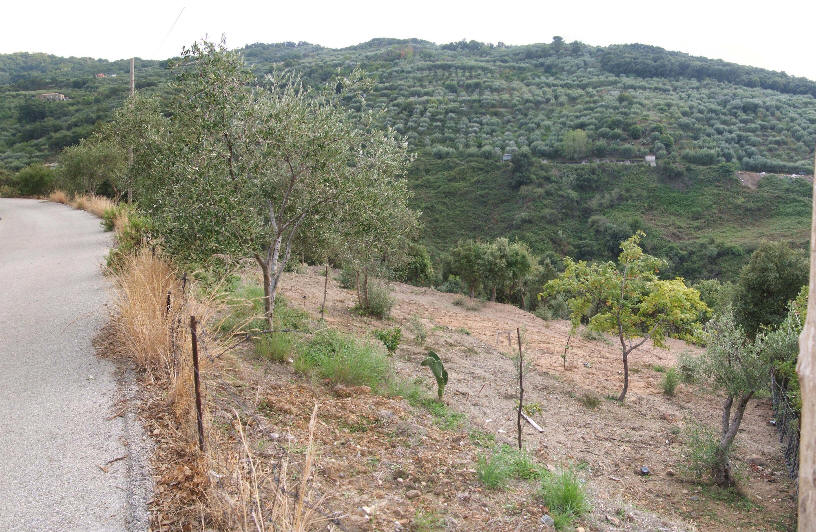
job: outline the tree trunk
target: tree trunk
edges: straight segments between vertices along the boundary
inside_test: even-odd
[[[496,301],[496,287],[494,284],[491,289],[491,301],[494,302]]]
[[[629,382],[628,365],[628,357],[629,351],[625,350],[623,352],[624,380],[624,384],[623,389],[617,401],[623,402],[627,393],[628,389]]]
[[[321,308],[321,320],[325,319],[324,318],[325,307],[327,295],[327,286],[329,274],[329,266],[327,263],[325,266],[325,273],[324,288],[322,301]]]
[[[798,531],[816,532],[816,189],[812,195],[813,207],[810,247],[810,269],[808,305],[806,323],[799,339],[799,353],[797,368],[800,383],[802,407],[800,417],[799,481],[798,486],[799,495],[798,508]]]
[[[471,285],[469,289],[470,293],[470,297],[472,300],[475,296],[475,286],[473,285]]]
[[[262,271],[264,292],[264,311],[269,330],[273,330],[274,326],[273,316],[274,306],[273,296],[271,293],[271,286],[272,288],[269,266],[256,255],[256,259]]]
[[[753,394],[752,392],[739,397],[733,417],[730,414],[734,401],[734,397],[729,395],[723,406],[721,439],[720,440],[716,457],[717,459],[712,471],[713,479],[716,484],[722,487],[732,487],[736,484],[733,479],[732,470],[729,460],[729,452],[739,428],[746,408],[749,401]]]

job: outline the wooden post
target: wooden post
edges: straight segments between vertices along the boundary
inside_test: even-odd
[[[327,287],[329,272],[329,267],[327,263],[325,267],[325,272],[324,289],[322,302],[320,314],[321,314],[321,320],[324,320],[324,316],[325,306],[327,294]]]
[[[522,432],[523,400],[523,358],[521,341],[520,328],[517,328],[517,332],[519,351],[519,398],[517,422],[518,446],[520,451],[522,448]]]
[[[167,293],[165,309],[165,318],[169,318],[171,310],[171,291],[168,291]]]
[[[797,365],[797,370],[800,384],[802,405],[800,420],[799,473],[798,491],[799,495],[798,508],[798,532],[816,532],[816,526],[816,177],[814,177],[814,186],[812,220],[810,243],[810,268],[808,302],[806,322],[799,339],[800,350]]]
[[[192,344],[192,348],[194,371],[194,380],[195,402],[196,408],[199,448],[202,452],[205,450],[203,424],[202,407],[200,388],[200,381],[199,362],[197,342],[196,319],[191,315],[190,320],[190,324]]]

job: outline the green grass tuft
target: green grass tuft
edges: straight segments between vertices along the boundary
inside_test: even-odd
[[[362,342],[331,329],[327,329],[318,332],[310,339],[301,344],[298,348],[299,353],[295,361],[295,369],[305,374],[312,374],[331,381],[348,385],[367,385],[374,391],[384,391],[388,383],[391,370],[388,357],[371,342]]]
[[[539,491],[539,495],[544,503],[549,509],[550,514],[553,518],[557,529],[562,530],[569,527],[575,519],[579,518],[589,510],[589,506],[583,486],[573,471],[569,470],[561,470],[560,472],[544,474]]]

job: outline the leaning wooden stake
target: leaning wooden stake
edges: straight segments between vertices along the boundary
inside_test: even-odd
[[[523,386],[523,358],[521,341],[520,328],[517,328],[517,332],[519,351],[519,365],[518,369],[519,379],[519,398],[517,422],[518,446],[520,451],[522,448],[522,427],[523,405],[523,395],[524,391]]]
[[[800,349],[797,366],[801,391],[801,419],[799,455],[799,477],[798,528],[799,532],[816,532],[816,191],[814,190],[811,234],[810,243],[810,270],[808,304],[806,323],[799,339]],[[816,190],[816,177],[813,184]]]
[[[194,372],[194,385],[195,397],[197,420],[199,447],[202,452],[205,450],[202,411],[202,405],[200,389],[200,381],[199,364],[197,340],[196,321],[195,316],[190,316],[190,323]]]
[[[327,286],[329,273],[328,264],[326,264],[325,269],[325,274],[324,287],[323,298],[320,312],[321,316],[322,321],[324,317],[325,306],[327,294]]]

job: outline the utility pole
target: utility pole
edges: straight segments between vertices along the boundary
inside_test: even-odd
[[[132,57],[130,63],[130,95],[132,99],[135,94],[135,57]],[[133,148],[130,146],[128,154],[128,172],[131,172],[134,160]],[[128,180],[128,204],[132,203],[132,174]]]
[[[810,243],[810,271],[808,305],[806,323],[799,339],[800,350],[797,364],[802,404],[800,418],[799,475],[798,490],[799,494],[798,509],[798,532],[816,532],[816,190],[814,190],[813,199],[814,205]],[[816,177],[813,184],[816,186]]]

